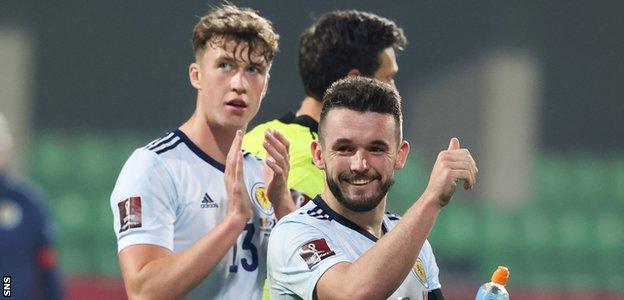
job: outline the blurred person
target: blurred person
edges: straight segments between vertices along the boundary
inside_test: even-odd
[[[469,189],[475,184],[477,167],[468,150],[460,148],[458,139],[452,138],[447,150],[441,151],[434,165],[427,188],[402,218],[386,212],[387,193],[393,183],[394,171],[403,168],[410,149],[408,142],[402,140],[402,116],[399,94],[393,87],[377,80],[363,77],[348,77],[333,84],[325,94],[320,115],[319,140],[313,142],[311,147],[314,163],[325,172],[325,189],[321,194],[293,213],[281,219],[273,230],[269,243],[268,258],[271,299],[443,299],[436,261],[430,244],[426,239],[441,209],[449,203],[459,180],[464,181],[464,188]]]
[[[313,164],[310,149],[310,143],[318,138],[318,125],[321,109],[321,99],[326,89],[335,81],[346,76],[365,76],[375,78],[393,85],[393,79],[398,71],[395,52],[402,50],[407,42],[402,30],[392,21],[371,13],[354,10],[334,11],[321,15],[301,36],[299,46],[299,71],[306,95],[296,113],[289,112],[277,120],[273,120],[259,125],[246,134],[242,148],[260,156],[265,156],[266,152],[262,146],[265,131],[271,129],[279,130],[290,142],[290,164],[291,168],[288,184],[296,204],[300,206],[323,191],[324,184],[323,173]]]
[[[267,89],[271,62],[278,49],[278,37],[269,21],[251,9],[225,4],[215,8],[200,18],[193,31],[194,61],[189,68],[190,83],[197,91],[195,111],[191,117],[177,129],[135,151],[124,165],[111,196],[110,202],[114,217],[114,227],[118,241],[118,254],[128,298],[159,298],[170,299],[183,297],[208,299],[259,299],[262,294],[262,285],[266,277],[266,250],[269,234],[277,219],[295,208],[287,188],[288,168],[288,142],[280,133],[266,132],[264,145],[269,154],[265,162],[241,150],[243,131],[256,113]]]
[[[61,299],[62,295],[61,280],[56,262],[56,256],[53,244],[53,231],[51,221],[47,214],[45,200],[38,188],[29,183],[15,181],[8,177],[8,167],[13,143],[6,119],[0,113],[0,257],[0,273],[4,276],[11,276],[11,297],[19,299]]]

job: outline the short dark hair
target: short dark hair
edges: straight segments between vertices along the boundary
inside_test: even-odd
[[[378,69],[380,65],[378,55],[385,49],[391,47],[398,51],[403,49],[407,42],[402,29],[392,21],[371,13],[353,10],[333,11],[320,16],[301,36],[299,46],[299,69],[306,95],[320,100],[327,88],[335,81],[345,76],[352,69],[358,69],[363,76],[371,77]]]
[[[249,47],[248,55],[248,59],[251,60],[251,55],[255,53],[260,55],[265,59],[266,63],[270,63],[278,49],[279,36],[275,31],[270,21],[263,17],[256,11],[250,8],[240,8],[227,2],[219,7],[214,8],[202,17],[194,27],[193,34],[193,49],[196,57],[200,55],[205,49],[207,43],[221,43],[228,39],[233,39],[239,43],[243,43]]]
[[[319,125],[319,136],[322,143],[324,132],[324,125],[326,117],[332,109],[344,108],[360,112],[371,112],[392,115],[396,124],[396,139],[398,144],[402,139],[402,121],[401,98],[397,90],[390,85],[376,79],[358,76],[344,78],[337,81],[330,86],[323,97]]]

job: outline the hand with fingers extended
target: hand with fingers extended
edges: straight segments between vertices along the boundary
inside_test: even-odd
[[[267,153],[265,161],[265,180],[267,184],[267,195],[270,201],[276,210],[276,214],[280,217],[279,209],[286,214],[294,209],[294,205],[288,187],[288,178],[290,166],[289,149],[290,143],[282,134],[275,130],[267,130],[265,133],[265,138],[263,146]],[[283,211],[285,207],[287,211]]]
[[[440,152],[434,165],[426,191],[436,198],[441,208],[449,203],[453,195],[458,182],[463,180],[463,186],[465,190],[472,189],[476,183],[476,178],[478,171],[475,161],[468,150],[464,148],[460,148],[460,144],[458,138],[451,138],[448,149]]]
[[[241,149],[242,139],[243,135],[241,130],[238,130],[226,158],[224,177],[225,185],[228,198],[228,214],[240,217],[246,223],[253,215],[253,207],[244,181],[243,172],[243,155]]]

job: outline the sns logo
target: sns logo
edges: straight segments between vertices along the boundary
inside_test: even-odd
[[[3,275],[3,296],[6,297],[11,297],[11,276],[9,276],[5,275],[4,277]]]

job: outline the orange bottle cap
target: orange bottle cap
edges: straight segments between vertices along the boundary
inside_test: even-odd
[[[491,281],[498,284],[505,285],[507,284],[510,272],[509,271],[507,267],[502,266],[498,266],[497,270],[494,272],[491,278]]]

